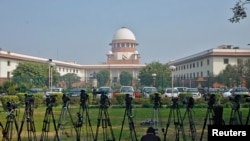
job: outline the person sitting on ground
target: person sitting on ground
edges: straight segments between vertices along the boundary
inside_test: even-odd
[[[160,137],[156,135],[155,131],[153,127],[149,127],[147,130],[146,135],[144,135],[142,136],[140,141],[161,141]]]

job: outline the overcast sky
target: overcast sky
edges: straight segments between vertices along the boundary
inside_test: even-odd
[[[75,61],[79,64],[99,64],[106,61],[106,54],[112,47],[108,45],[112,40],[114,34],[120,27],[124,26],[130,29],[134,33],[139,44],[137,49],[141,56],[140,64],[149,63],[156,61],[163,63],[184,57],[226,44],[237,46],[241,48],[250,48],[247,44],[250,44],[250,4],[246,5],[249,10],[246,11],[249,16],[238,23],[232,23],[228,20],[233,14],[230,8],[234,6],[237,0],[0,0],[0,47],[2,50],[45,58],[49,58],[62,61]]]

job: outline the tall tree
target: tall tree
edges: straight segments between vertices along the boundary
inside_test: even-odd
[[[97,80],[98,84],[98,87],[103,86],[109,85],[110,81],[111,81],[110,78],[110,74],[109,70],[103,70],[99,71],[96,75]]]
[[[16,69],[12,72],[13,78],[12,76],[12,81],[20,87],[21,86],[26,86],[27,88],[36,87],[41,87],[48,86],[48,82],[49,76],[48,77],[49,68],[48,64],[41,63],[27,62],[20,62]],[[60,75],[56,70],[55,68],[52,68],[53,85],[55,85],[58,83]]]
[[[61,77],[61,81],[64,81],[66,85],[67,88],[71,88],[73,83],[78,82],[80,81],[80,77],[78,76],[76,75],[78,74],[72,73],[68,73],[66,74]]]
[[[141,85],[144,86],[153,86],[155,81],[155,86],[160,90],[162,90],[167,87],[170,87],[171,85],[171,70],[168,65],[159,63],[160,62],[153,62],[149,64],[148,64],[143,68],[141,69],[138,77],[139,77]],[[155,78],[151,75],[153,74],[156,74]]]
[[[126,71],[123,71],[121,72],[119,78],[120,76],[120,84],[123,85],[128,86],[132,86],[132,82],[133,78],[132,74]]]

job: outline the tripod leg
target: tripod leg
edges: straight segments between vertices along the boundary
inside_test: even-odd
[[[119,137],[119,141],[121,140],[121,136],[123,131],[124,121],[125,123],[125,119],[127,112],[127,108],[124,113],[122,124],[120,133]]]
[[[88,110],[87,108],[85,112],[86,113],[86,125],[87,123],[89,124],[85,126],[88,126],[88,127],[85,127],[87,128],[89,127],[90,129],[91,134],[92,138],[93,139],[94,139],[94,135],[91,123]],[[86,129],[86,130],[88,134],[88,129],[87,129]]]
[[[108,127],[109,125],[111,135],[112,141],[115,141],[115,139],[112,127],[111,123],[108,112],[107,108],[106,108],[104,113],[105,117],[105,122],[106,120]]]
[[[98,137],[98,135],[101,119],[102,121],[102,109],[99,109],[98,118],[97,124],[96,133],[94,141],[97,141]]]
[[[166,126],[166,128],[164,132],[164,141],[166,141],[166,138],[169,126],[171,121],[171,118],[173,110],[171,107],[168,119]]]
[[[248,114],[245,125],[248,125],[249,120],[250,116],[250,109],[249,107]]]
[[[179,135],[179,130],[181,130],[183,139],[183,141],[186,141],[186,138],[184,130],[183,123],[180,110],[178,106],[177,111],[177,115],[179,127],[178,132],[178,137]],[[178,139],[179,141],[179,136]]]
[[[200,141],[202,141],[203,136],[205,128],[207,124],[207,121],[210,116],[209,116],[211,112],[211,108],[208,108],[206,114],[204,121],[204,122],[201,134]]]

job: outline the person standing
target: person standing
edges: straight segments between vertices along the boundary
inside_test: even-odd
[[[147,130],[146,134],[141,137],[140,141],[161,141],[160,137],[155,134],[155,131],[153,127],[149,127]]]

